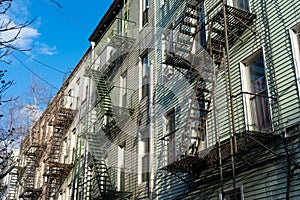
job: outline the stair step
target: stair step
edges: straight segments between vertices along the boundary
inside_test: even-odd
[[[210,111],[206,108],[197,107],[191,106],[191,109],[194,110],[206,112],[208,112]]]
[[[188,39],[183,39],[185,38],[178,37],[178,45],[182,45],[190,47],[191,46],[193,42]]]
[[[196,28],[197,28],[197,24],[195,24],[191,22],[187,21],[183,21],[182,24],[189,27]]]
[[[196,91],[199,92],[204,93],[202,92],[209,93],[209,90],[205,88],[199,87],[197,87]]]
[[[211,50],[212,54],[217,55],[223,56],[224,52],[223,50],[218,50],[220,49],[211,48],[213,49],[207,49],[209,54]]]
[[[198,11],[201,12],[202,10],[202,8],[198,6],[198,1],[196,5],[190,4],[192,3],[187,3],[186,6],[193,9]]]
[[[181,33],[189,36],[194,37],[196,34],[186,30],[182,29],[180,31]]]
[[[190,54],[192,52],[190,50],[183,48],[179,47],[176,47],[176,51],[183,52],[187,54]]]
[[[191,12],[186,12],[185,15],[187,17],[194,18],[192,19],[200,20],[200,16],[197,15]]]
[[[199,98],[196,99],[200,102],[204,102],[208,103],[212,102],[208,99],[204,99],[199,97]]]

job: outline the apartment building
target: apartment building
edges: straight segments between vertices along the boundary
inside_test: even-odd
[[[294,1],[291,7],[288,1],[234,0],[223,1],[213,0],[115,0],[89,38],[91,45],[55,97],[22,143],[19,164],[19,199],[285,199],[297,199],[300,195],[298,188],[300,183],[299,168],[299,94],[300,17],[298,13],[300,3]]]
[[[1,191],[0,192],[0,196],[2,200],[12,200],[17,198],[17,192],[18,180],[17,169],[15,168],[11,169],[17,162],[19,155],[19,149],[13,149],[10,155],[11,157],[12,158],[5,162],[7,162],[7,165],[2,169],[1,170],[2,174],[4,173],[8,173],[1,179],[0,186]]]
[[[157,1],[157,25],[169,29],[163,36],[162,49],[158,63],[157,80],[164,85],[156,95],[156,100],[164,109],[157,109],[157,150],[163,154],[158,158],[159,162],[155,191],[158,199],[299,199],[299,150],[297,146],[299,142],[299,89],[298,85],[299,17],[298,12],[300,4],[295,2],[291,7],[288,1],[231,0],[227,1],[208,0],[204,1],[189,0],[184,1]]]
[[[142,199],[149,198],[153,178],[151,174],[151,164],[152,160],[150,153],[153,149],[151,120],[150,116],[155,80],[153,66],[155,62],[154,39],[154,33],[152,28],[155,24],[154,2],[146,0],[137,2],[126,0],[118,0],[113,2],[111,6],[90,37],[91,46],[87,51],[48,107],[32,129],[30,134],[22,143],[21,152],[20,171],[22,182],[19,188],[19,199]]]
[[[88,107],[87,111],[80,120],[78,132],[80,136],[77,140],[78,150],[74,168],[75,177],[73,181],[73,189],[72,198],[77,199],[143,199],[148,198],[151,185],[151,160],[150,153],[153,149],[151,135],[152,131],[150,113],[152,106],[154,78],[153,64],[155,63],[155,54],[153,41],[154,33],[151,28],[154,24],[154,1],[124,1],[114,1],[114,2],[89,38],[91,45],[90,57],[87,65],[85,76],[90,78],[87,101]]]

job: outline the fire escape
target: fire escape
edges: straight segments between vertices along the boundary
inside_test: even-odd
[[[92,176],[90,182],[90,187],[89,194],[83,195],[88,198],[93,199],[113,200],[118,199],[126,199],[131,197],[133,193],[132,185],[128,185],[121,189],[116,188],[117,170],[124,170],[124,178],[125,176],[125,169],[116,169],[118,168],[108,166],[106,162],[107,152],[111,144],[121,132],[120,127],[124,126],[130,117],[133,110],[125,105],[124,107],[115,105],[112,98],[112,93],[122,94],[120,93],[128,88],[119,88],[109,84],[110,77],[119,66],[121,65],[124,58],[134,42],[134,39],[124,34],[113,31],[110,35],[110,41],[107,46],[113,47],[114,51],[101,67],[97,69],[88,69],[89,75],[92,79],[95,85],[97,95],[97,99],[94,104],[94,109],[89,112],[88,129],[83,136],[88,144],[88,150],[87,161],[88,167]],[[127,174],[126,177],[131,179],[134,177]],[[79,179],[78,177],[78,183],[82,183]],[[125,180],[129,182],[132,180]],[[80,165],[78,168],[82,168]]]
[[[35,181],[34,183],[36,168],[43,154],[45,149],[43,144],[39,143],[39,142],[36,138],[38,133],[37,130],[39,129],[39,125],[37,122],[34,129],[33,127],[33,132],[26,138],[22,144],[22,149],[21,147],[22,152],[21,153],[21,158],[22,154],[25,159],[25,166],[18,169],[18,173],[22,176],[23,176],[22,181],[23,182],[19,184],[23,187],[23,191],[19,196],[19,198],[26,199],[35,199],[39,197],[42,192],[42,188],[35,188]]]
[[[45,199],[56,199],[58,195],[59,189],[61,185],[73,166],[72,164],[65,163],[61,161],[61,155],[64,138],[66,133],[72,122],[74,118],[75,111],[71,109],[65,108],[63,98],[62,95],[55,106],[54,110],[52,114],[53,116],[48,126],[53,126],[53,131],[51,136],[49,140],[49,147],[47,150],[46,167],[44,175],[46,178],[45,195]]]
[[[173,30],[173,39],[168,46],[166,58],[164,63],[172,66],[183,74],[188,74],[194,82],[194,87],[189,108],[185,122],[184,130],[181,136],[181,143],[178,152],[178,159],[162,168],[174,174],[181,172],[195,175],[199,177],[202,171],[215,162],[219,166],[221,180],[222,178],[222,161],[231,159],[233,163],[232,171],[234,171],[234,162],[235,155],[247,152],[248,150],[258,146],[262,146],[267,149],[264,144],[268,143],[274,136],[273,134],[256,131],[245,130],[238,134],[234,128],[234,121],[233,98],[230,74],[230,67],[229,51],[230,47],[238,42],[245,42],[256,33],[250,28],[257,15],[228,5],[223,1],[219,1],[207,11],[203,12],[204,0],[186,0],[183,16],[178,24]],[[218,137],[215,145],[211,146],[203,146],[206,135],[206,127],[209,117],[209,113],[213,111],[211,107],[214,97],[214,92],[216,85],[218,70],[224,70],[228,79],[228,84],[227,91],[229,98],[226,100],[229,105],[230,125],[231,129],[230,138],[222,141]],[[201,35],[206,31],[206,44],[202,46],[206,49],[206,53],[199,49],[195,48],[195,43],[200,43]],[[160,139],[167,141],[169,134]],[[195,121],[198,125],[196,128],[191,126]],[[191,133],[191,129],[197,132],[197,134]],[[235,179],[234,172],[229,172],[233,174],[233,179]],[[243,35],[247,31],[251,34]],[[208,61],[212,58],[212,64]],[[206,54],[210,57],[208,60]]]
[[[205,148],[204,142],[206,135],[206,126],[211,103],[211,94],[214,90],[216,79],[216,70],[210,60],[209,56],[203,48],[196,44],[200,43],[199,30],[200,25],[204,18],[203,11],[203,1],[196,1],[186,0],[185,5],[184,12],[179,24],[173,29],[173,34],[166,50],[166,57],[164,64],[173,66],[177,70],[184,74],[189,80],[194,82],[193,89],[193,93],[190,97],[190,102],[188,108],[187,116],[185,120],[184,131],[182,132],[180,145],[178,152],[180,159],[172,164],[164,168],[164,169],[172,171],[178,171],[180,167],[186,171],[190,171],[189,166],[191,166],[190,161],[196,159],[200,151]],[[177,132],[172,132],[162,138],[162,140],[168,141],[169,134],[174,134]],[[193,130],[193,135],[191,132]]]

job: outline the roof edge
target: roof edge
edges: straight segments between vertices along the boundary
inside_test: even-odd
[[[124,4],[124,0],[114,0],[110,7],[100,21],[95,29],[91,35],[88,40],[91,42],[96,42],[100,40],[106,32],[108,27],[111,25],[113,18],[115,18],[118,14],[119,12],[122,8]]]

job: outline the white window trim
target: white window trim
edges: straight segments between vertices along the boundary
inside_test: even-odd
[[[243,185],[238,185],[237,184],[236,189],[239,188],[240,188],[241,196],[241,200],[244,200],[244,196]],[[219,195],[219,200],[223,200],[222,190],[221,192],[220,190]],[[228,188],[223,191],[223,192],[227,192],[231,190],[235,190],[234,189],[233,187],[229,188]]]
[[[232,2],[236,0],[228,0],[227,0],[227,4],[233,7],[235,7],[234,4],[234,2]],[[249,11],[247,12],[251,12],[251,2],[252,1],[248,0],[249,6]],[[240,9],[239,7],[238,9]],[[236,6],[236,8],[237,8],[237,7]]]
[[[118,161],[117,165],[118,163],[117,174],[117,187],[118,191],[121,191],[121,184],[122,184],[121,182],[122,168],[125,168],[126,160],[125,162],[126,157],[125,152],[126,154],[125,145],[122,146],[118,146],[117,149],[118,147]]]
[[[169,47],[172,53],[173,49],[173,24],[171,24],[164,32],[162,35],[161,41],[162,45],[161,47],[162,57],[162,61],[165,61],[166,57],[167,44],[168,45],[169,45],[168,49]],[[175,75],[175,71],[176,71],[173,66],[164,64],[162,64],[162,72],[161,70],[162,76],[162,83],[164,84],[170,81]],[[169,74],[172,74],[171,75],[168,79],[167,76],[165,76]],[[168,40],[167,41],[167,36],[169,36]],[[168,74],[165,74],[166,71]],[[168,41],[169,40],[171,41]]]
[[[142,138],[146,136],[150,137],[149,138],[149,151],[148,153],[149,159],[148,161],[149,165],[148,167],[150,173],[151,169],[151,156],[150,158],[151,152],[151,141],[149,129],[146,128],[146,129],[140,131],[139,133],[138,150],[138,184],[142,184],[146,182],[142,180],[143,172],[143,158],[145,155],[146,154],[145,151],[144,141],[142,141]],[[149,175],[149,179],[150,181],[150,177]]]
[[[177,154],[176,149],[177,151],[176,142],[176,133],[173,133],[174,137],[174,141],[171,142],[175,143],[173,145],[173,149],[171,153],[173,154],[172,156],[174,157],[173,160],[169,161],[170,151],[169,147],[168,149],[169,143],[171,141],[165,141],[164,139],[164,145],[165,147],[164,152],[165,150],[166,162],[164,162],[168,165],[172,163],[176,160]],[[167,136],[165,135],[169,134],[167,126],[168,126],[168,115],[174,108],[175,120],[175,131],[176,129],[176,111],[175,107],[171,109],[163,114],[163,136]],[[169,135],[168,137],[170,137]]]
[[[120,76],[120,89],[119,106],[121,107],[125,107],[123,106],[127,107],[128,105],[128,101],[127,103],[128,97],[128,93],[127,89],[128,81],[128,72],[127,70],[123,72]],[[126,95],[126,101],[125,105],[123,105],[124,99],[123,100],[125,93]]]
[[[150,98],[151,92],[150,88],[151,78],[151,72],[152,62],[150,62],[149,58],[149,54],[148,50],[139,56],[139,100],[142,100],[145,96],[143,96],[143,80],[145,76],[144,75],[144,59],[143,59],[147,54],[148,64],[148,72],[147,77],[148,75],[147,84],[149,84],[148,89],[148,94],[147,94]]]
[[[293,31],[298,30],[300,31],[300,23],[298,24],[290,29],[289,31],[291,39],[291,43],[293,56],[294,65],[295,65],[296,80],[298,89],[298,94],[300,99],[300,47],[297,41],[298,39],[296,33]]]
[[[141,0],[139,1],[140,3],[140,16],[139,14],[140,22],[140,30],[144,28],[149,22],[149,21],[143,25],[143,13],[147,8],[149,13],[150,1],[152,0],[148,0],[148,6],[145,6],[144,8],[144,2],[147,0]],[[149,14],[148,16],[148,21],[149,19]]]
[[[249,83],[245,77],[246,77],[246,64],[248,63],[259,54],[261,53],[263,57],[264,61],[265,70],[267,70],[266,65],[266,56],[265,51],[262,46],[260,51],[259,49],[256,51],[246,56],[246,58],[241,61],[239,65],[240,65],[241,78],[242,88],[242,92],[251,92],[250,89]],[[253,123],[250,116],[247,115],[251,113],[251,108],[250,103],[248,98],[245,98],[243,95],[243,105],[245,105],[244,108],[244,113],[246,114],[245,119],[245,127],[249,129],[246,130],[252,130],[251,125]],[[267,71],[265,71],[266,76],[267,92],[268,96],[270,94],[269,87],[269,85],[267,75]],[[271,108],[270,106],[270,110],[271,126],[270,131],[274,129],[272,121],[273,117]],[[270,99],[269,101],[269,105],[271,105]]]

